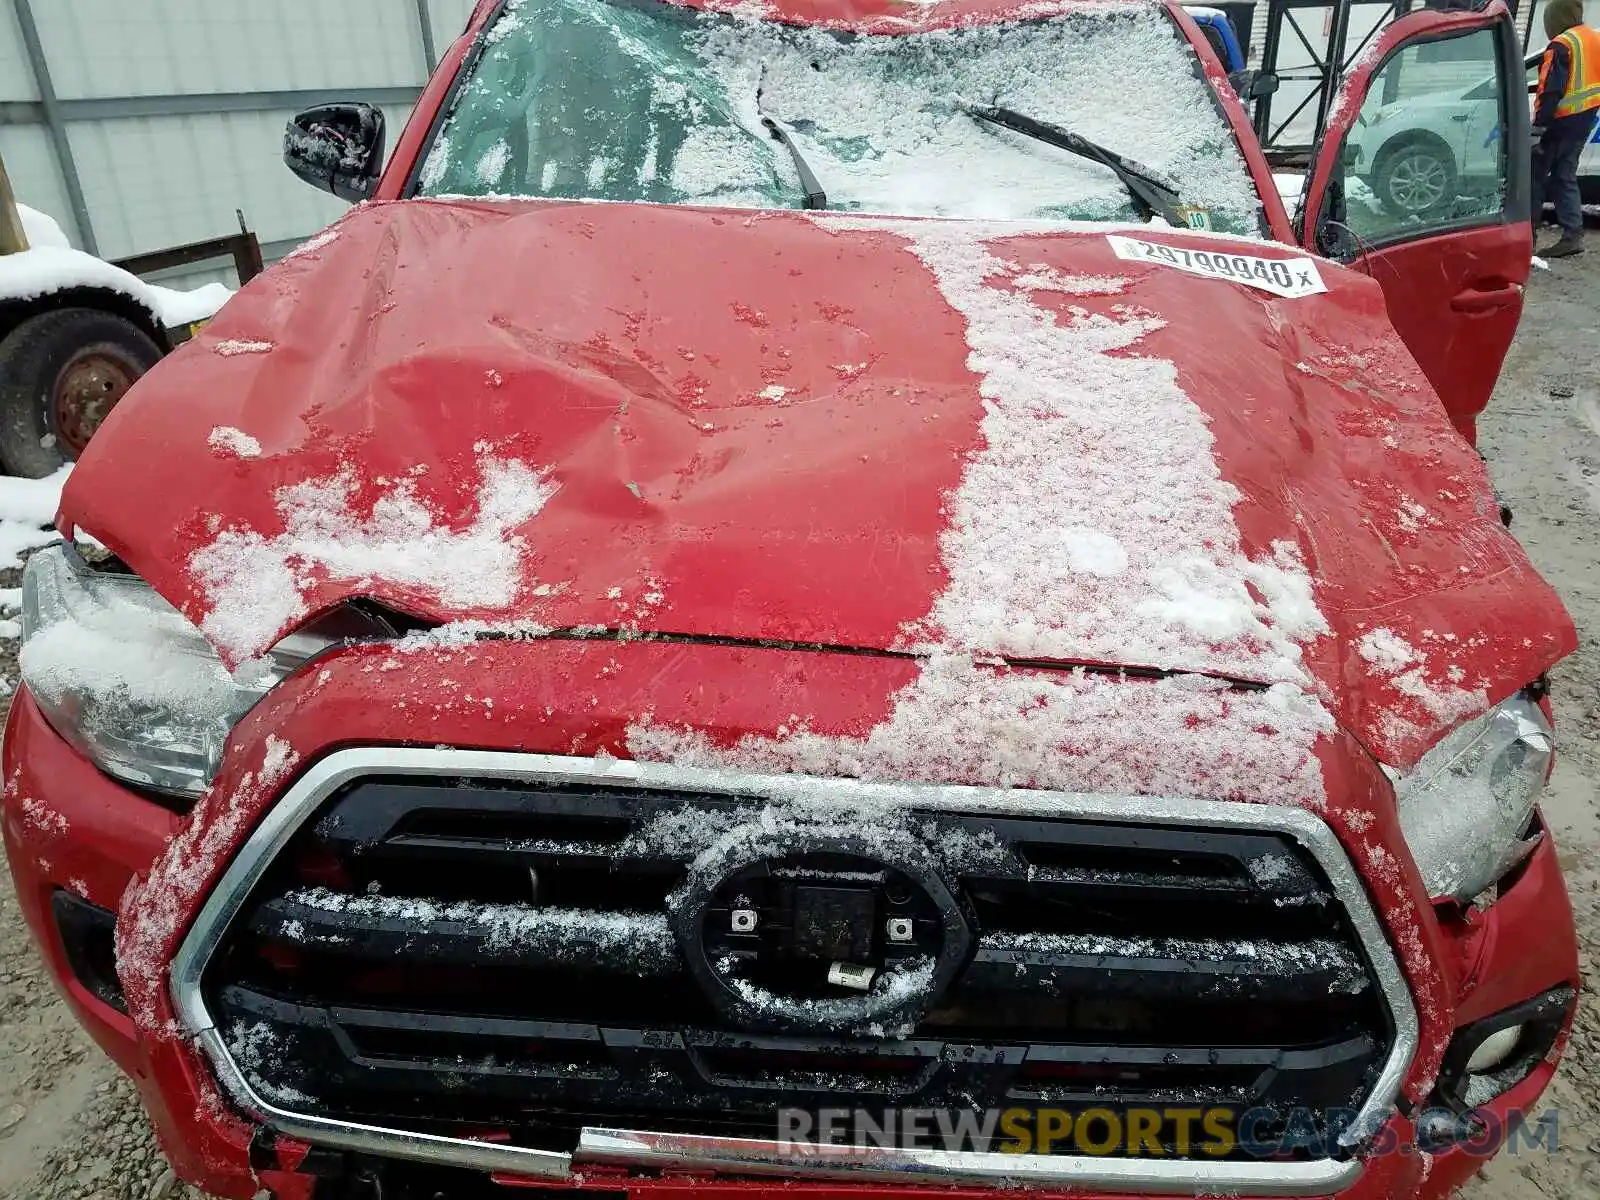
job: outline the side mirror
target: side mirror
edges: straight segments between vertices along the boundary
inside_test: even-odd
[[[290,120],[284,134],[283,161],[295,175],[314,186],[353,203],[370,198],[382,169],[385,145],[385,120],[382,111],[371,105],[354,101],[320,106],[303,111]]]
[[[1242,100],[1249,102],[1275,94],[1280,85],[1280,79],[1275,73],[1257,70],[1241,70],[1230,73],[1229,80],[1236,92]]]
[[[1248,98],[1254,100],[1273,95],[1280,89],[1280,78],[1276,73],[1261,71],[1256,71],[1249,85]]]
[[[1275,73],[1250,69],[1234,71],[1229,74],[1229,81],[1235,91],[1243,101],[1249,102],[1273,95],[1280,87],[1280,79]]]

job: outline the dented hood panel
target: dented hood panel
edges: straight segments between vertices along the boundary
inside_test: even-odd
[[[363,595],[432,621],[481,620],[889,649],[942,638],[927,620],[958,590],[979,610],[990,551],[993,595],[1031,586],[1073,634],[1010,637],[1016,613],[973,622],[962,649],[1056,648],[1048,657],[1302,683],[1383,761],[1406,766],[1450,726],[1529,682],[1576,644],[1568,615],[1498,520],[1486,473],[1391,330],[1372,281],[1319,262],[1327,293],[1295,299],[1116,256],[1101,229],[1040,232],[616,205],[413,202],[365,206],[242,291],[198,338],[155,368],[116,409],[66,485],[61,521],[97,536],[205,629],[232,662],[259,652],[314,612]],[[1225,535],[1197,534],[1215,561],[1302,564],[1319,614],[1302,612],[1283,574],[1243,574],[1264,626],[1206,628],[1204,577],[1142,564],[1138,529],[1181,545],[1195,470],[1232,503]],[[1053,388],[1025,392],[1051,370],[1060,390],[1108,388],[1096,418],[1051,450],[1059,463],[1093,462],[1118,437],[1137,451],[1103,464],[1102,485],[1039,494],[1053,459],[996,453],[992,417],[1030,393],[1046,419]],[[1165,433],[1129,380],[1181,390],[1211,442],[1205,464],[1163,459]],[[1289,258],[1288,248],[1148,230],[1148,238],[1176,246]],[[1259,647],[1263,640],[1303,653],[1303,679]],[[953,231],[928,254],[909,249],[911,228]],[[1128,484],[1115,462],[1137,474],[1133,503],[1098,512]],[[975,525],[968,509],[981,473],[995,473]],[[1070,327],[1082,353],[1063,356],[1053,336]],[[1066,564],[1038,588],[1037,565]]]

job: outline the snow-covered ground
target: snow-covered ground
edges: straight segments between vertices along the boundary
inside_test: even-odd
[[[45,479],[24,479],[0,476],[0,570],[20,567],[24,552],[60,539],[53,525],[63,488],[71,470],[69,464]]]

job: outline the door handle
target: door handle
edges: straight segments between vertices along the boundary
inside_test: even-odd
[[[1465,122],[1471,119],[1471,113],[1457,113],[1452,115],[1450,119],[1455,122]]]
[[[1510,306],[1519,302],[1523,294],[1522,285],[1510,284],[1502,287],[1484,289],[1470,288],[1455,295],[1450,302],[1453,310],[1460,312],[1483,312]]]

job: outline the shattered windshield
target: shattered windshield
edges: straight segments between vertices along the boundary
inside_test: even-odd
[[[1259,201],[1235,140],[1188,44],[1164,10],[1156,4],[1100,5],[1044,19],[879,36],[780,24],[741,12],[708,12],[658,0],[513,0],[493,27],[417,177],[418,195],[517,196],[770,208],[802,208],[807,193],[796,158],[809,166],[833,210],[963,218],[1127,221],[1137,218],[1127,190],[1106,166],[972,117],[969,105],[998,105],[1070,129],[1159,174],[1212,229],[1259,235]]]

